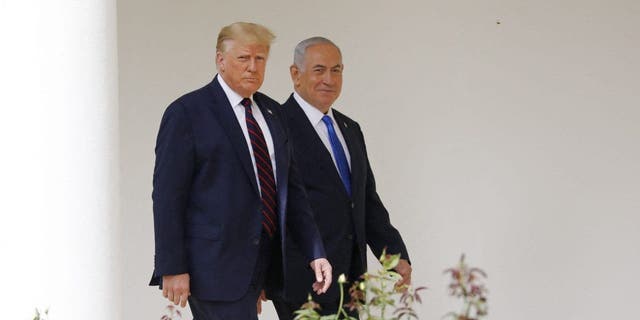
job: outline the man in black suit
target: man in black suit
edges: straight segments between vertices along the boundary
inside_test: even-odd
[[[155,262],[151,285],[160,285],[166,298],[184,307],[188,299],[195,320],[256,320],[256,300],[264,286],[276,291],[289,279],[282,269],[287,253],[284,249],[285,238],[294,239],[301,249],[303,262],[315,272],[305,287],[324,294],[331,282],[332,273],[302,183],[293,163],[290,140],[279,104],[257,91],[263,82],[266,63],[273,34],[263,26],[251,23],[235,23],[222,28],[218,36],[216,62],[218,73],[211,83],[179,98],[168,107],[161,122],[156,145],[156,159],[153,180],[153,203],[155,234]]]
[[[341,53],[338,47],[327,38],[315,37],[300,42],[294,50],[294,64],[289,68],[295,91],[283,105],[294,148],[294,157],[303,180],[326,251],[333,268],[333,277],[343,274],[353,281],[366,271],[366,249],[367,243],[377,257],[386,246],[388,254],[402,254],[396,270],[403,278],[400,284],[410,284],[411,268],[406,247],[399,233],[390,223],[389,216],[376,191],[374,176],[368,160],[363,134],[358,123],[331,107],[341,92],[343,67]],[[293,314],[306,299],[309,289],[303,285],[313,279],[313,275],[307,268],[300,246],[291,238],[287,238],[286,247],[287,262],[285,272],[289,276],[284,295],[271,297],[280,319],[293,319]],[[322,307],[321,314],[335,313],[339,302],[339,285],[333,284],[324,296],[312,296]]]

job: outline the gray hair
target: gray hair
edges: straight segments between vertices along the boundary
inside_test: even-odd
[[[293,62],[296,67],[302,71],[304,71],[304,58],[307,48],[308,48],[314,45],[321,44],[328,44],[334,46],[338,51],[341,54],[340,48],[334,43],[330,40],[323,37],[317,36],[306,39],[302,41],[295,47],[294,52],[294,62]]]

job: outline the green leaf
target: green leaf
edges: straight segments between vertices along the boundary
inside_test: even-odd
[[[384,270],[391,270],[395,268],[398,264],[400,260],[400,254],[395,254],[397,255],[392,255],[388,256],[384,259],[383,260],[383,266]]]
[[[386,247],[384,247],[382,251],[380,258],[379,256],[379,260],[382,264],[386,258],[387,254],[386,253]]]
[[[392,271],[388,271],[387,273],[388,279],[392,280],[393,281],[397,281],[401,279],[402,278],[400,274],[396,272]]]

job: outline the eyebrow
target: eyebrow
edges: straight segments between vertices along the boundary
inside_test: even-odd
[[[341,68],[342,66],[341,64],[337,64],[331,67],[327,67],[327,66],[320,64],[316,64],[318,65],[315,65],[311,68],[329,68],[331,69],[339,67]]]

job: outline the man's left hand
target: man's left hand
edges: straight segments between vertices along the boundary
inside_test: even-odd
[[[313,290],[319,295],[327,291],[332,281],[332,268],[328,260],[324,258],[314,260],[309,264],[315,273],[316,281],[312,286]]]
[[[412,268],[407,259],[400,259],[398,264],[395,268],[395,271],[402,276],[402,279],[397,282],[396,285],[398,287],[405,285],[408,286],[411,284],[411,278]]]
[[[259,297],[258,297],[256,305],[257,310],[257,314],[261,314],[262,308],[262,302],[267,300],[264,289],[263,291],[262,289]]]

